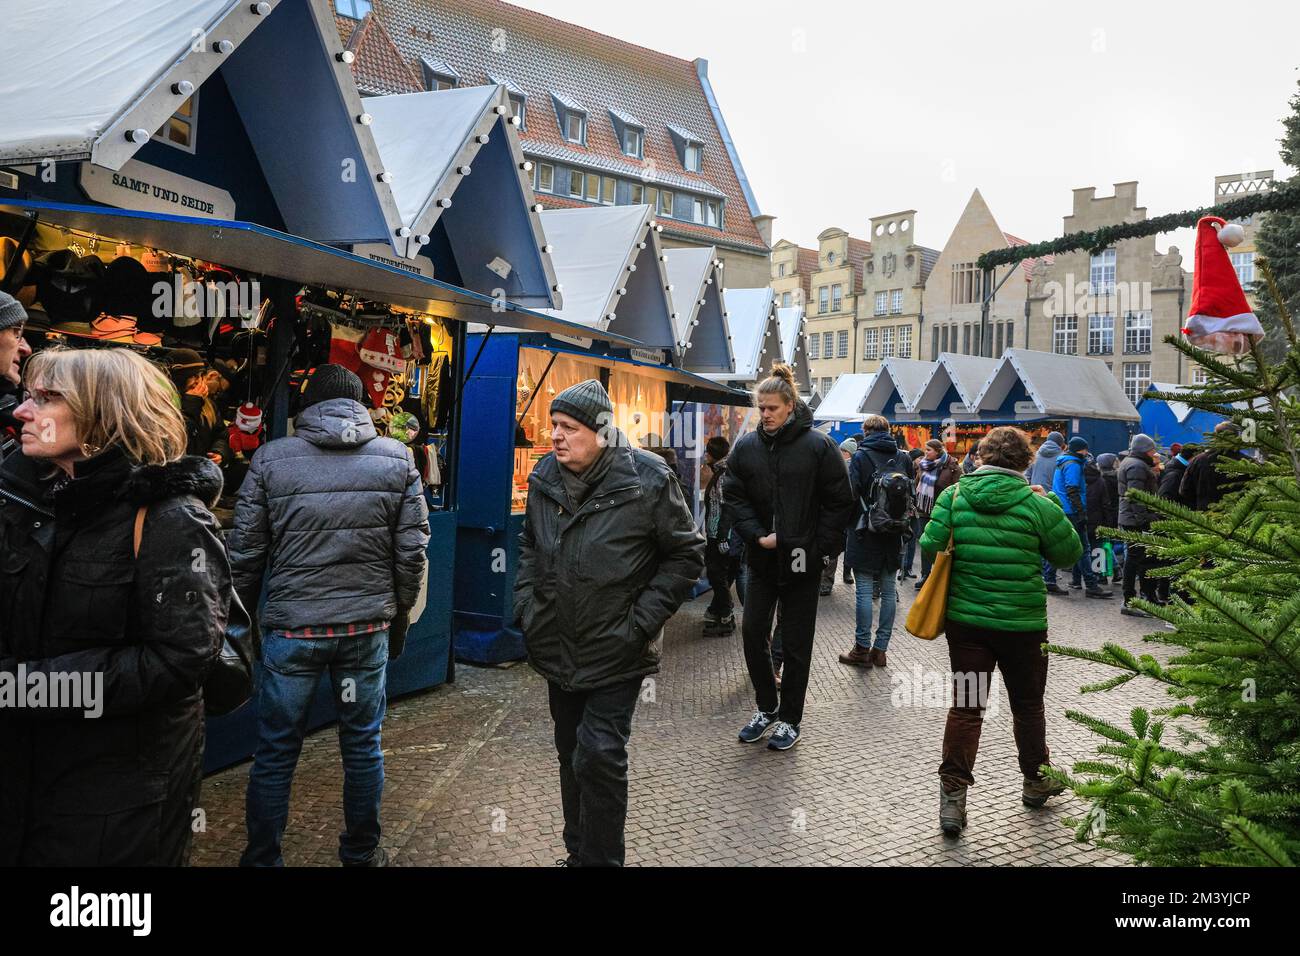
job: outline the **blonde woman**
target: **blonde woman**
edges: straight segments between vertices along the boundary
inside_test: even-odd
[[[230,570],[208,506],[220,494],[221,472],[207,459],[183,456],[187,437],[174,390],[163,371],[126,350],[50,350],[32,357],[26,371],[28,394],[14,414],[22,422],[21,449],[0,465],[0,680],[19,688],[19,700],[0,701],[0,865],[183,865],[188,857],[194,806],[201,778],[204,679],[221,645],[229,604]]]

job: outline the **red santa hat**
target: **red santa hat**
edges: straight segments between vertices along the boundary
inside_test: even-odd
[[[263,414],[261,408],[250,401],[241,405],[236,412],[235,425],[239,430],[250,434],[255,432],[262,426]]]
[[[382,406],[386,390],[394,374],[404,371],[406,364],[401,353],[398,332],[388,329],[376,328],[369,331],[361,343],[358,353],[364,368],[358,372],[371,397],[372,403],[376,408]]]
[[[1198,221],[1192,296],[1189,315],[1184,332],[1191,344],[1214,351],[1230,354],[1248,353],[1252,342],[1262,338],[1264,331],[1248,302],[1226,249],[1240,244],[1244,235],[1241,226],[1227,223],[1222,217],[1206,216]]]

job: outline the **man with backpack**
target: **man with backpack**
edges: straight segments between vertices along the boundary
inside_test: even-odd
[[[897,575],[901,567],[903,547],[915,529],[914,483],[911,458],[898,444],[890,432],[888,420],[878,415],[871,415],[864,422],[865,439],[849,463],[850,483],[858,505],[857,524],[849,533],[846,562],[854,572],[856,588],[856,622],[854,647],[847,653],[839,656],[841,663],[854,666],[887,667],[886,653],[892,633],[897,599]],[[877,590],[880,595],[880,611],[874,642],[871,636],[873,597]]]
[[[1057,458],[1051,491],[1055,493],[1067,518],[1076,529],[1083,547],[1083,552],[1075,566],[1075,571],[1083,580],[1086,596],[1101,599],[1111,599],[1112,592],[1099,586],[1097,576],[1092,567],[1092,556],[1087,527],[1087,489],[1084,465],[1088,455],[1088,442],[1079,435],[1069,440],[1067,453]],[[1044,579],[1047,591],[1054,594],[1068,594],[1057,584],[1055,567],[1044,564]]]

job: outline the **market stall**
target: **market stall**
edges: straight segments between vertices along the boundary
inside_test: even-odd
[[[722,266],[714,247],[669,249],[664,252],[665,264],[672,306],[672,316],[677,342],[678,366],[699,373],[728,373],[734,368],[731,335],[722,296],[721,276]]]

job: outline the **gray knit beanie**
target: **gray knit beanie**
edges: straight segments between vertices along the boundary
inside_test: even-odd
[[[338,398],[346,398],[364,404],[365,388],[361,380],[355,373],[343,366],[335,364],[324,364],[317,367],[310,376],[303,392],[302,408],[306,408],[321,402]]]
[[[1155,451],[1156,445],[1153,439],[1149,436],[1143,433],[1139,433],[1133,436],[1130,446],[1130,452],[1134,454],[1150,454]]]
[[[25,324],[28,318],[27,314],[21,303],[12,296],[0,291],[0,330],[18,326]]]
[[[552,413],[559,412],[568,415],[595,431],[611,423],[613,408],[611,400],[605,388],[598,380],[589,379],[569,387],[558,394],[551,402],[550,409]]]

